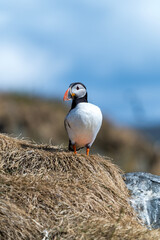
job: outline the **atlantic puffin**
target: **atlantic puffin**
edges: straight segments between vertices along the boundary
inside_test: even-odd
[[[72,103],[71,108],[64,121],[65,128],[68,134],[69,140],[69,145],[68,149],[76,154],[78,150],[84,147],[86,147],[86,154],[89,155],[89,151],[101,127],[102,123],[102,114],[100,108],[94,104],[88,103],[87,92],[85,85],[79,82],[76,82],[71,84],[65,93],[63,99],[65,101],[72,100]]]

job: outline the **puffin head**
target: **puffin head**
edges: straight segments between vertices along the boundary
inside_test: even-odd
[[[65,101],[78,99],[86,97],[87,99],[87,90],[84,84],[80,83],[81,82],[78,82],[70,84],[69,88],[67,90],[64,95],[63,100]]]

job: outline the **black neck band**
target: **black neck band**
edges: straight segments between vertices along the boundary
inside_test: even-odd
[[[74,98],[72,102],[71,110],[74,109],[77,105],[78,104],[84,102],[88,102],[87,96],[87,92],[86,95],[84,97],[80,98]]]

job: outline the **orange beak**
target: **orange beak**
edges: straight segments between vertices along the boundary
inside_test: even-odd
[[[69,91],[70,91],[70,87],[69,90],[68,88],[64,95],[63,100],[63,101],[67,101],[71,99],[71,98],[68,97]]]

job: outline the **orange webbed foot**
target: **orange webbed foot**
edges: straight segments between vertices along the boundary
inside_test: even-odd
[[[74,154],[77,154],[76,148],[76,144],[73,145]]]
[[[88,146],[86,150],[86,155],[89,156],[89,154],[90,148]]]

